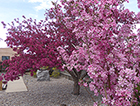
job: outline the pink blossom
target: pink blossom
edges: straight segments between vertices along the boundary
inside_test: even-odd
[[[61,69],[66,69],[70,72],[75,72],[74,77],[83,70],[87,73],[89,80],[84,79],[80,80],[79,84],[90,88],[91,91],[94,91],[95,95],[102,94],[102,102],[110,106],[130,106],[134,91],[136,85],[140,83],[139,75],[140,71],[139,65],[140,57],[139,55],[140,51],[139,43],[140,41],[140,29],[136,35],[132,30],[136,24],[140,22],[139,14],[140,13],[136,14],[128,9],[118,9],[118,7],[122,2],[121,0],[80,0],[61,0],[61,5],[57,7],[52,8],[46,12],[46,19],[56,19],[53,21],[48,23],[47,20],[42,21],[39,23],[24,19],[17,27],[12,25],[8,30],[9,35],[6,41],[10,47],[17,47],[17,55],[12,60],[8,61],[9,64],[8,71],[4,78],[11,79],[16,79],[19,74],[24,74],[25,69],[31,69],[31,73],[40,67],[44,66],[51,66],[49,67],[57,66]],[[138,0],[138,6],[140,9],[140,1]],[[130,2],[128,0],[124,0],[123,2]],[[22,52],[27,49],[26,53]],[[98,105],[95,102],[94,105]]]
[[[4,80],[3,79],[1,75],[0,77],[0,81]]]
[[[82,84],[86,87],[88,86],[87,83]]]

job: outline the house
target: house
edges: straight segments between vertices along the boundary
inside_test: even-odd
[[[14,55],[15,53],[12,48],[0,48],[0,63],[1,65],[3,61],[6,60],[11,59]],[[0,67],[0,70],[2,70],[2,67]]]
[[[12,48],[0,48],[0,60],[1,62],[5,60],[11,59],[14,55],[15,53]]]

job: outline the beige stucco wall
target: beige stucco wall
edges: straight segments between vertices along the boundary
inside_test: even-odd
[[[0,61],[2,61],[2,56],[10,56],[10,60],[11,58],[12,57],[13,57],[15,53],[11,48],[0,48]]]

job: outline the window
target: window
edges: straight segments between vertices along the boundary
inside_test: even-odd
[[[2,56],[2,61],[7,60],[11,59],[10,58],[10,56]]]

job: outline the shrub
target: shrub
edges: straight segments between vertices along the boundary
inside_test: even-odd
[[[50,76],[51,77],[58,78],[60,75],[60,71],[57,69],[55,69]]]
[[[36,78],[37,78],[36,72],[33,72],[33,77]],[[31,71],[30,74],[31,76]]]

